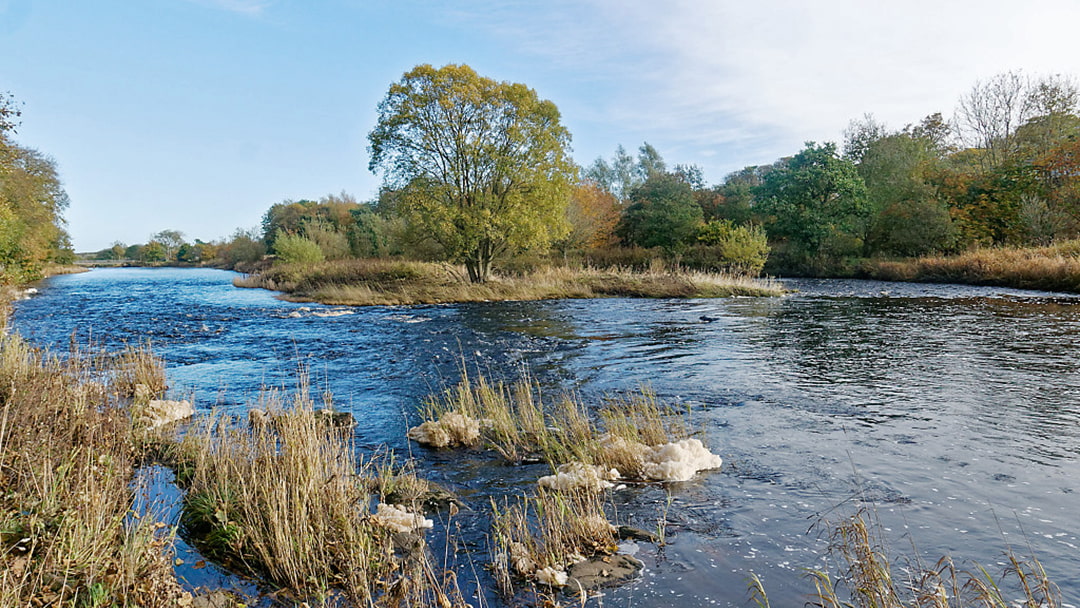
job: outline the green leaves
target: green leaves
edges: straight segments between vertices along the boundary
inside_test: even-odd
[[[870,212],[864,183],[851,162],[840,158],[833,142],[819,146],[809,141],[804,150],[785,162],[778,163],[772,171],[765,175],[761,185],[755,189],[760,211],[770,217],[765,226],[771,236],[784,239],[794,248],[811,257],[824,253],[845,255],[861,241],[862,222]]]
[[[564,216],[576,170],[569,156],[570,133],[560,124],[560,114],[552,102],[539,99],[535,92],[522,84],[493,81],[480,76],[466,65],[448,65],[438,69],[424,64],[405,74],[400,82],[393,84],[378,108],[379,123],[369,135],[370,169],[383,174],[385,188],[399,191],[401,209],[410,222],[420,225],[451,257],[466,264],[473,281],[486,281],[492,258],[510,249],[540,248],[565,235],[568,229]]]

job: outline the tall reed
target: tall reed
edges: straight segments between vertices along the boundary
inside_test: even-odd
[[[332,602],[341,597],[356,605],[456,606],[455,591],[433,583],[440,578],[420,536],[406,554],[396,550],[393,532],[376,524],[371,516],[372,490],[380,487],[378,463],[358,461],[350,434],[316,414],[304,379],[289,401],[277,391],[265,394],[263,406],[270,411],[272,424],[252,424],[222,415],[211,416],[185,438],[178,449],[191,471],[183,518],[185,529],[203,551],[230,567],[273,582],[316,601]]]
[[[65,606],[172,606],[185,596],[171,573],[171,531],[148,514],[132,518],[135,496],[131,483],[136,462],[130,417],[124,403],[115,399],[117,388],[96,381],[109,376],[109,370],[97,366],[100,360],[73,352],[65,360],[33,348],[16,336],[0,337],[0,540],[0,606],[48,605]]]
[[[1005,553],[1008,565],[998,574],[974,562],[964,569],[947,556],[930,565],[917,555],[907,557],[903,569],[894,565],[878,524],[873,523],[872,513],[864,509],[836,522],[824,524],[831,539],[830,553],[836,560],[840,572],[811,568],[807,573],[815,588],[807,605],[830,608],[1058,608],[1061,604],[1060,592],[1050,580],[1037,558],[1020,556],[1010,548]],[[760,607],[769,607],[764,582],[753,574],[749,582],[751,598]]]

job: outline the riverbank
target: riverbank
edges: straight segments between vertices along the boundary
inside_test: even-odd
[[[881,261],[867,260],[860,268],[861,277],[891,281],[953,283],[1080,293],[1080,240],[1073,240],[1050,246],[1037,248],[1008,248],[976,249],[954,256],[933,256],[903,260]]]
[[[783,288],[773,281],[733,275],[689,271],[661,270],[636,271],[613,269],[605,270],[586,268],[546,267],[519,275],[499,275],[482,284],[468,283],[461,269],[450,265],[419,262],[383,260],[345,260],[315,264],[279,264],[234,280],[236,287],[260,288],[283,292],[289,301],[312,301],[330,305],[394,305],[616,297],[663,298],[709,298],[739,296],[775,296],[784,294]]]

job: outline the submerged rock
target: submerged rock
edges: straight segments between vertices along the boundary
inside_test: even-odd
[[[642,562],[628,555],[618,554],[614,555],[590,558],[572,565],[568,568],[567,572],[569,579],[567,583],[568,587],[589,590],[624,583],[634,579],[644,566]]]
[[[356,422],[352,413],[348,412],[341,412],[329,409],[315,410],[314,414],[317,420],[328,422],[333,426],[340,427],[350,427],[355,426]]]
[[[623,525],[617,527],[616,535],[621,540],[630,540],[641,541],[657,544],[661,541],[656,534],[639,528]]]

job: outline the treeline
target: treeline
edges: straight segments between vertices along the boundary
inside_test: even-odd
[[[0,92],[0,285],[20,284],[40,278],[48,264],[68,264],[75,259],[62,215],[70,202],[59,178],[55,162],[43,153],[14,141],[21,109],[10,93]]]
[[[841,143],[807,143],[801,151],[767,165],[751,166],[727,175],[720,184],[708,185],[699,166],[667,164],[655,148],[646,142],[632,155],[620,146],[611,157],[577,169],[565,209],[565,225],[539,247],[514,235],[513,216],[440,215],[445,207],[417,207],[417,184],[436,192],[429,182],[388,179],[378,199],[361,203],[344,193],[315,200],[282,201],[265,212],[261,227],[215,243],[187,243],[168,230],[137,247],[116,246],[99,255],[153,262],[206,263],[228,266],[258,261],[266,254],[290,263],[354,258],[452,259],[464,249],[454,238],[503,229],[502,242],[522,244],[501,251],[495,264],[505,270],[570,261],[597,266],[643,267],[658,257],[692,268],[758,274],[762,269],[781,274],[845,275],[855,273],[863,260],[950,254],[987,246],[1039,246],[1080,236],[1080,96],[1075,80],[1061,76],[1030,77],[1013,71],[976,84],[961,98],[951,119],[938,112],[896,130],[868,116],[851,122]],[[381,126],[372,133],[373,144],[386,145]],[[430,71],[437,76],[457,66]]]

